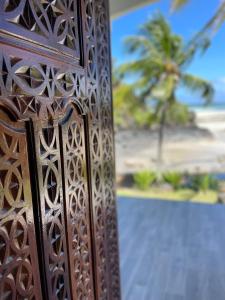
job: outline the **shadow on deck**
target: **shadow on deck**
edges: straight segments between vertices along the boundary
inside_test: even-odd
[[[225,206],[219,205],[205,205],[199,204],[170,202],[157,200],[144,200],[138,199],[118,198],[118,213],[120,244],[121,277],[122,293],[122,300],[225,300]]]

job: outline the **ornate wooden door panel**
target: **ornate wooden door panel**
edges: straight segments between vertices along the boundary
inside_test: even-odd
[[[87,174],[85,135],[84,121],[74,109],[70,109],[64,121],[61,125],[62,151],[63,159],[64,185],[66,204],[67,235],[68,237],[68,248],[70,263],[69,261],[74,299],[79,299],[80,295],[86,299],[94,299],[93,278],[93,272],[91,246],[91,238],[89,200]],[[84,283],[79,279],[83,276]]]
[[[110,59],[108,2],[104,0],[1,0],[0,4],[0,299],[120,299],[116,209],[114,189],[114,159],[110,75]]]
[[[58,123],[56,119],[51,125],[42,120],[40,121],[34,122],[34,140],[36,151],[36,156],[34,160],[37,162],[37,170],[38,184],[40,196],[40,210],[41,226],[40,231],[43,236],[42,247],[42,251],[44,255],[44,261],[46,280],[49,299],[54,299],[56,295],[60,299],[66,299],[70,298],[69,280],[68,271],[68,263],[65,226],[63,197],[62,184],[62,176],[60,160],[60,151]]]
[[[28,299],[41,299],[40,288],[40,283],[35,238],[34,222],[31,197],[31,192],[29,178],[29,169],[27,151],[26,131],[24,122],[15,124],[9,121],[5,115],[1,112],[0,129],[0,299]]]

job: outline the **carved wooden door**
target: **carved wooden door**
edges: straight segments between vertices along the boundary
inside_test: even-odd
[[[108,0],[0,0],[0,7],[0,299],[83,299],[120,299],[116,209],[114,189],[114,157],[110,78],[109,29]]]

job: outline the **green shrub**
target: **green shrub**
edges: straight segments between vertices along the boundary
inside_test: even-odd
[[[156,178],[156,177],[155,173],[147,171],[141,171],[143,172],[139,172],[133,175],[134,182],[137,188],[141,190],[146,190],[152,185]]]
[[[188,106],[184,104],[176,102],[174,102],[169,108],[167,112],[166,120],[167,124],[175,125],[179,124],[180,125],[185,125],[192,122],[192,118],[193,118],[192,114],[189,110]]]
[[[163,175],[163,178],[165,181],[166,182],[172,186],[174,190],[176,190],[180,188],[182,183],[182,178],[183,180],[182,174],[181,174],[177,172],[168,172]]]
[[[218,191],[219,187],[219,180],[214,177],[213,175],[209,175],[210,177],[210,189],[217,191]]]
[[[191,181],[191,188],[197,191],[201,191],[205,192],[210,189],[213,190],[218,190],[218,181],[213,175],[209,174],[200,174],[192,176]]]

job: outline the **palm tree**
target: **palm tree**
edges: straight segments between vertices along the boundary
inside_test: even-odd
[[[186,72],[187,68],[193,59],[196,52],[201,45],[197,44],[192,45],[188,44],[184,44],[182,37],[172,32],[171,28],[162,15],[158,14],[153,16],[150,20],[143,24],[138,35],[128,37],[125,42],[126,47],[129,53],[138,55],[137,60],[122,65],[121,69],[125,74],[132,73],[138,74],[139,79],[135,82],[135,86],[144,99],[153,103],[155,114],[159,120],[158,143],[158,154],[157,160],[159,169],[161,168],[163,147],[164,131],[168,112],[173,108],[180,104],[176,91],[179,87],[183,87],[195,92],[199,92],[206,102],[211,102],[214,91],[210,83],[203,79]]]

